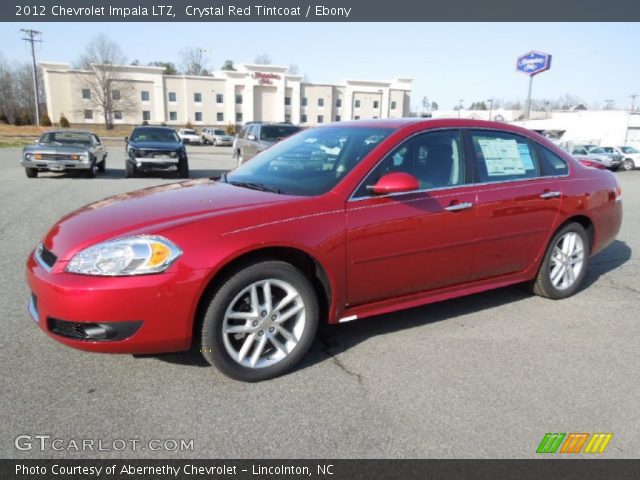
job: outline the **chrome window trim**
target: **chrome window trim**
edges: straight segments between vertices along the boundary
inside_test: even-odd
[[[51,267],[45,263],[41,256],[41,253],[44,247],[42,243],[40,243],[37,247],[34,253],[34,257],[39,265],[45,270],[50,273],[52,269],[52,267]]]
[[[541,180],[546,179],[559,179],[569,177],[571,172],[571,164],[561,157],[567,165],[567,173],[563,175],[556,175],[540,176],[509,180],[482,182],[474,182],[444,187],[420,189],[407,192],[403,192],[379,195],[372,195],[356,197],[354,196],[371,172],[373,172],[378,165],[387,158],[388,153],[390,153],[404,142],[409,140],[417,135],[432,132],[447,130],[457,130],[461,132],[465,130],[481,130],[502,133],[500,132],[509,133],[527,139],[541,148],[548,148],[536,140],[518,133],[485,127],[441,127],[437,128],[416,132],[392,147],[365,176],[355,189],[347,201],[349,202],[377,198],[394,197],[418,193],[435,192],[448,190],[470,186],[500,185],[501,184]],[[463,152],[464,150],[464,137],[463,139]]]

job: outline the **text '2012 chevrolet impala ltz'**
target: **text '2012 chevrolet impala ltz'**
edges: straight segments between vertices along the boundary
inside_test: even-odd
[[[274,377],[292,368],[310,348],[319,322],[339,323],[527,281],[538,295],[558,300],[574,293],[583,280],[590,257],[611,243],[620,229],[622,214],[620,189],[612,173],[583,165],[538,134],[513,126],[470,120],[400,120],[351,121],[303,131],[267,150],[222,178],[185,181],[123,194],[84,207],[57,222],[28,259],[27,278],[32,293],[29,309],[43,331],[66,345],[89,351],[124,353],[150,353],[186,350],[198,344],[205,358],[230,377],[251,382]]]

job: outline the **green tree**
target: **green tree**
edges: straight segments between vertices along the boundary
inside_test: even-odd
[[[226,71],[236,71],[236,69],[232,60],[225,60],[225,61],[222,67],[221,66],[221,70]]]
[[[177,68],[174,63],[170,62],[158,61],[153,61],[155,62],[151,62],[147,65],[152,66],[159,67],[163,67],[164,69],[163,75],[176,75],[179,73]]]

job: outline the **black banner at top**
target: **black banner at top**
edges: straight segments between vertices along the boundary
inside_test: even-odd
[[[453,0],[211,0],[3,0],[0,4],[0,21],[7,22],[257,22],[364,22],[505,21],[531,22],[550,21],[615,21],[640,21],[640,2],[635,0]]]

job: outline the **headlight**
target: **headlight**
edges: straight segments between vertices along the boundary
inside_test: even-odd
[[[33,160],[33,154],[31,153],[27,153],[25,155],[24,154],[25,160],[29,161]]]
[[[178,156],[178,152],[174,151],[170,153],[170,157],[175,158]]]
[[[104,242],[85,249],[75,255],[68,264],[65,270],[72,273],[103,276],[126,276],[159,273],[165,270],[182,254],[181,250],[167,239],[159,236],[133,236]]]
[[[89,154],[86,152],[83,153],[79,155],[80,160],[87,160],[89,158]]]

